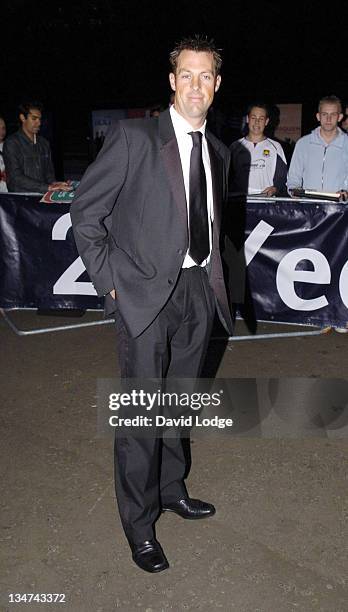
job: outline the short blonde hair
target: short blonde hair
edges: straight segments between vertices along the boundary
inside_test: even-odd
[[[337,106],[339,113],[342,113],[342,103],[340,99],[337,96],[333,95],[329,95],[320,99],[318,106],[318,110],[319,114],[321,112],[321,108],[323,104],[334,104]]]

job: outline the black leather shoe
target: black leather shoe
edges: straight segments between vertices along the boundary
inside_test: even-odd
[[[148,540],[136,545],[131,545],[132,553],[132,557],[134,561],[142,570],[153,573],[162,571],[168,568],[169,564],[159,543],[154,539]]]
[[[214,515],[216,511],[213,505],[202,501],[197,499],[188,498],[184,498],[172,503],[162,505],[162,511],[167,511],[174,512],[183,518],[188,519],[200,519],[208,517]]]

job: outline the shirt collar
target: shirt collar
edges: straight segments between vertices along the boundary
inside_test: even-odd
[[[25,141],[33,145],[35,143],[27,136],[22,128],[18,129],[19,133]],[[38,140],[38,133],[36,137],[36,143]]]
[[[325,140],[321,135],[320,129],[322,128],[319,126],[315,129],[317,130],[317,134],[323,143],[327,146],[329,145],[327,144],[333,144],[333,143],[337,144],[335,141],[342,136],[343,132],[339,126],[336,127],[336,135],[334,139],[328,143]]]
[[[202,126],[198,130],[194,130],[192,126],[175,110],[174,105],[171,105],[170,110],[171,118],[175,129],[182,133],[188,134],[189,132],[196,131],[200,131],[205,137],[206,123],[206,119]]]

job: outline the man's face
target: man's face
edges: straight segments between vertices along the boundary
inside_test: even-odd
[[[0,119],[0,143],[1,141],[2,143],[6,136],[6,127],[5,123],[3,119]]]
[[[20,118],[22,125],[23,130],[27,135],[31,137],[38,133],[40,129],[42,115],[40,110],[32,108],[34,109],[30,109],[26,117],[22,114],[20,114]]]
[[[250,111],[247,117],[247,121],[249,130],[249,136],[257,138],[263,136],[264,131],[269,122],[269,118],[267,116],[266,110],[262,108],[257,107],[253,107]]]
[[[323,103],[321,106],[319,111],[316,116],[317,119],[320,124],[322,131],[326,133],[331,133],[336,131],[338,122],[343,118],[343,116],[338,106],[334,103]]]
[[[200,127],[203,123],[209,108],[211,106],[215,93],[219,88],[221,80],[221,76],[215,76],[215,69],[213,55],[207,52],[198,52],[190,50],[185,50],[180,53],[178,57],[176,74],[170,73],[169,78],[172,89],[175,93],[174,104],[176,111],[180,114],[194,127]]]

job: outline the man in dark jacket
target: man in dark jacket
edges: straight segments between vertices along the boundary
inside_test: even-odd
[[[115,313],[121,376],[125,379],[195,379],[200,375],[209,340],[216,308],[228,332],[232,327],[219,250],[219,237],[222,205],[226,198],[230,152],[206,127],[206,114],[220,85],[221,57],[212,42],[197,36],[180,42],[171,53],[170,85],[175,93],[173,105],[155,118],[119,120],[108,133],[101,151],[82,179],[71,207],[71,217],[77,247],[99,296],[105,295],[106,310]],[[117,438],[115,450],[116,491],[122,523],[136,564],[145,571],[158,572],[168,568],[168,562],[155,536],[154,524],[163,510],[173,512],[185,519],[199,519],[211,516],[216,512],[212,504],[189,497],[184,481],[187,474],[187,458],[181,438],[129,436]]]
[[[8,192],[33,192],[44,193],[50,190],[61,190],[66,191],[70,190],[69,184],[65,182],[56,182],[51,156],[51,151],[49,143],[46,139],[38,134],[41,126],[42,106],[39,102],[30,102],[19,105],[19,118],[21,126],[18,131],[7,138],[3,149],[3,153],[6,170]]]

